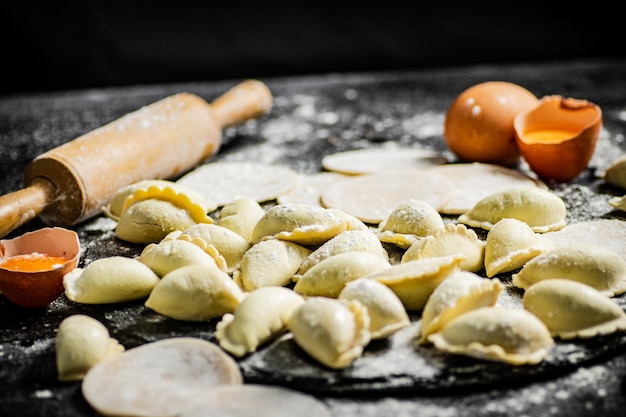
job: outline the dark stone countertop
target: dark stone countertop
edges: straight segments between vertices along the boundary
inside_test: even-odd
[[[588,169],[570,184],[547,184],[567,203],[569,223],[604,218],[625,219],[621,212],[612,211],[605,201],[623,192],[602,183],[599,176],[609,163],[625,152],[626,112],[626,61],[599,60],[477,66],[380,73],[331,74],[263,79],[274,94],[274,107],[268,116],[225,130],[222,148],[211,160],[249,160],[286,165],[302,173],[320,172],[322,156],[338,151],[395,144],[435,150],[452,159],[442,139],[443,121],[448,106],[462,90],[481,81],[502,80],[521,84],[539,97],[553,94],[590,100],[603,108],[603,127],[597,149]],[[560,348],[562,356],[535,371],[462,360],[448,362],[464,374],[449,373],[445,381],[402,380],[404,376],[388,369],[381,383],[341,383],[345,373],[331,377],[304,360],[311,373],[310,386],[300,380],[281,380],[281,371],[267,377],[273,383],[296,387],[314,393],[328,405],[333,416],[514,416],[531,415],[576,416],[609,415],[626,408],[626,340],[622,334]],[[213,340],[214,323],[201,324],[159,319],[144,309],[142,302],[95,306],[72,303],[63,295],[45,309],[17,308],[0,295],[0,416],[96,416],[81,396],[79,383],[61,383],[56,378],[54,339],[59,323],[70,314],[85,313],[101,320],[126,348],[175,335],[190,335]],[[218,82],[154,85],[0,96],[0,193],[4,194],[20,189],[24,168],[35,156],[136,109],[168,95],[184,91],[194,92],[210,101],[241,80],[226,80]],[[83,249],[81,263],[116,254],[134,256],[142,248],[115,239],[112,221],[100,216],[71,227],[79,233]],[[263,372],[254,372],[256,364],[250,360],[240,362],[248,381],[262,382]],[[10,238],[44,225],[36,219],[5,237]],[[387,348],[380,344],[372,347],[372,355]],[[334,380],[337,391],[320,386]]]

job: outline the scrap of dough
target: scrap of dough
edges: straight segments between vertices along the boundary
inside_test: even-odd
[[[626,221],[615,219],[598,219],[569,224],[560,230],[547,233],[544,236],[551,241],[554,247],[568,246],[577,242],[582,242],[602,246],[615,252],[626,261],[626,239],[623,238],[626,236]]]
[[[199,193],[211,202],[215,202],[219,207],[239,198],[250,198],[258,202],[263,202],[275,199],[279,195],[284,194],[297,184],[299,173],[285,166],[273,165],[248,161],[240,162],[219,161],[202,165],[191,171],[176,181],[179,185],[184,186]]]
[[[411,148],[367,148],[340,152],[327,155],[322,159],[322,165],[326,170],[349,175],[357,175],[381,172],[400,167],[409,169],[420,168],[425,168],[435,165],[446,163],[446,159],[441,155],[435,152],[430,150]]]
[[[88,371],[83,380],[81,389],[84,398],[99,414],[110,416],[142,416],[163,417],[176,415],[184,410],[190,402],[204,395],[217,386],[228,384],[243,384],[243,378],[236,362],[216,344],[202,339],[190,337],[175,337],[145,344],[128,350],[112,358],[98,363]]]
[[[252,384],[244,384],[240,385],[225,385],[213,388],[195,400],[178,417],[198,417],[209,416],[232,417],[252,416],[261,417],[291,417],[296,414],[300,417],[331,417],[330,411],[322,401],[310,395],[284,387]]]
[[[454,187],[453,183],[445,176],[429,170],[399,170],[360,175],[333,184],[323,191],[321,199],[323,207],[338,209],[350,214],[366,223],[377,224],[387,218],[394,208],[404,201],[411,199],[421,200],[437,208],[445,206],[450,197]]]
[[[516,170],[497,165],[481,163],[453,163],[431,167],[429,171],[442,175],[451,181],[454,187],[449,200],[439,208],[439,213],[452,215],[461,214],[468,211],[481,199],[497,191],[524,185],[547,189],[546,185],[539,180],[530,177]]]
[[[285,193],[278,196],[276,201],[280,204],[289,203],[297,203],[321,206],[321,194],[327,187],[338,181],[352,177],[344,174],[333,172],[320,172],[309,175],[301,175],[297,184],[291,189]]]

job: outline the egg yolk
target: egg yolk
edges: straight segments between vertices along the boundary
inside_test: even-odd
[[[524,133],[524,142],[531,144],[534,143],[560,143],[565,140],[570,139],[576,136],[580,132],[569,131],[565,130],[549,129],[541,130],[530,132]]]
[[[32,254],[18,255],[7,258],[2,262],[0,263],[0,267],[4,269],[16,271],[31,272],[50,270],[62,267],[67,262],[66,258],[59,256],[54,256],[37,253]]]

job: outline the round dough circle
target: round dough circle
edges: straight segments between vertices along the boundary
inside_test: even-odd
[[[284,194],[296,185],[298,181],[299,173],[287,167],[253,162],[236,162],[220,161],[202,165],[191,171],[176,181],[179,185],[184,186],[199,193],[210,201],[215,202],[219,207],[239,198],[250,198],[259,202],[263,202],[275,199],[279,195]]]
[[[447,202],[454,187],[451,181],[442,175],[425,170],[401,170],[397,171],[387,171],[378,173],[361,175],[335,183],[322,192],[321,200],[324,207],[342,210],[366,223],[376,224],[387,218],[394,208],[402,202],[411,199],[421,200],[431,205],[437,210]]]
[[[282,387],[276,386],[249,384],[233,385],[216,387],[206,392],[178,416],[181,417],[200,417],[205,416],[236,417],[290,417],[296,415],[300,417],[330,417],[331,415],[325,404],[320,400],[308,394]]]
[[[155,417],[176,415],[184,409],[190,401],[208,392],[216,386],[227,384],[242,384],[242,376],[237,363],[216,344],[202,339],[189,337],[177,337],[153,342],[128,350],[121,354],[97,364],[88,371],[82,382],[82,393],[84,398],[98,413],[109,416],[148,416]]]
[[[446,159],[437,153],[429,150],[412,148],[367,148],[340,152],[327,155],[322,158],[322,166],[329,171],[351,175],[356,175],[380,172],[388,170],[395,170],[399,168],[406,169],[415,169],[424,168],[445,163]]]
[[[301,175],[298,183],[293,188],[277,197],[278,204],[293,203],[297,203],[321,206],[321,194],[327,187],[339,181],[352,178],[351,176],[335,172],[319,172],[319,173],[308,175]]]
[[[454,184],[454,190],[449,201],[439,209],[439,213],[452,215],[461,214],[467,212],[481,199],[495,192],[519,186],[535,186],[539,188],[547,189],[546,185],[539,180],[532,178],[517,170],[493,164],[479,163],[452,163],[429,168],[432,172],[442,175],[449,179]]]

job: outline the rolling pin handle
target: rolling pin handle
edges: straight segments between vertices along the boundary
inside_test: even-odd
[[[44,178],[38,178],[33,181],[25,188],[0,197],[0,237],[6,236],[7,234],[38,216],[56,197],[56,187],[49,181]]]
[[[263,115],[269,112],[272,106],[272,94],[268,87],[262,82],[258,80],[249,79],[238,84],[216,99],[210,105],[214,118],[221,128],[226,128]]]

